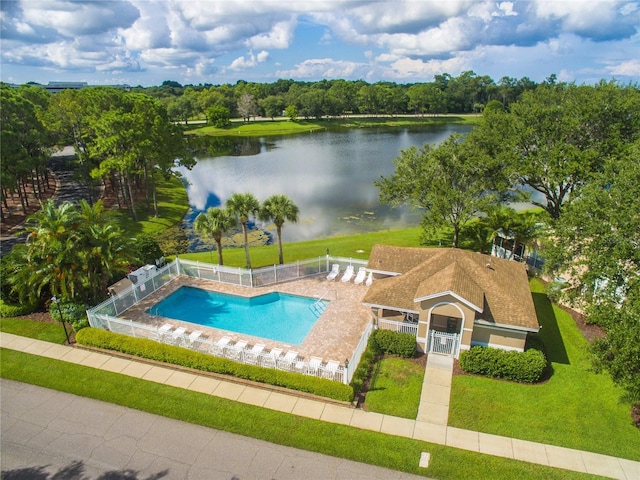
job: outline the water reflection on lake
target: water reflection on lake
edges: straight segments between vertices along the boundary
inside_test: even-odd
[[[192,209],[184,221],[189,226],[197,214],[210,207],[223,205],[233,193],[251,192],[260,202],[274,194],[286,194],[300,207],[300,221],[296,224],[285,223],[282,240],[286,242],[314,239],[339,234],[350,234],[392,228],[400,228],[418,225],[420,215],[405,208],[397,209],[378,203],[379,192],[372,182],[394,173],[393,161],[403,149],[428,143],[440,143],[454,133],[466,133],[471,127],[456,125],[441,125],[420,129],[350,129],[342,131],[325,131],[293,136],[257,138],[195,138],[197,164],[191,171],[180,169],[188,184],[188,195]],[[258,224],[259,229],[271,226]]]

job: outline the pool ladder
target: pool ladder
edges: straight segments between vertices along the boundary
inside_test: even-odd
[[[322,313],[323,313],[326,308],[327,304],[325,298],[326,294],[329,292],[325,292],[318,300],[309,306],[309,309],[313,312],[317,319]]]

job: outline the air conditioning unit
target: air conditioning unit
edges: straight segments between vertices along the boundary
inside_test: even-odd
[[[127,275],[127,277],[133,284],[144,283],[153,276],[156,270],[156,265],[146,265],[134,271]]]

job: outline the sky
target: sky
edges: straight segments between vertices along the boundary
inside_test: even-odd
[[[270,83],[282,78],[303,81],[338,79],[408,83],[433,81],[434,75],[447,73],[455,77],[466,71],[489,76],[497,82],[504,76],[541,82],[554,73],[560,81],[593,84],[601,79],[640,84],[640,0],[515,0],[511,1],[455,0],[168,0],[77,1],[61,0],[0,0],[0,80],[11,83],[62,81],[86,82],[92,85],[121,84],[155,86],[168,79],[186,85],[235,83],[239,80]]]

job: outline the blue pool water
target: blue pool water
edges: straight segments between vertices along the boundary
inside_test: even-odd
[[[148,310],[147,313],[192,323],[295,345],[300,345],[317,320],[317,316],[310,308],[317,300],[312,298],[278,293],[271,293],[250,298],[213,292],[191,287],[183,286]]]

